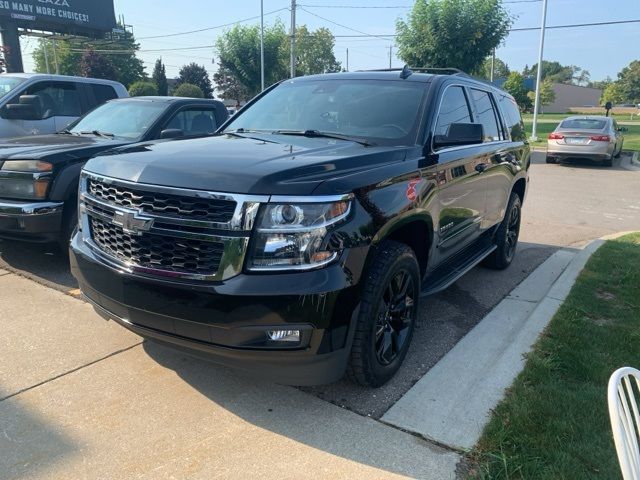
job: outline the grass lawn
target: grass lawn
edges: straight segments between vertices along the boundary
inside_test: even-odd
[[[579,114],[571,113],[562,114],[560,113],[550,113],[548,114],[540,114],[538,117],[539,122],[558,122],[569,116],[576,115]],[[640,116],[636,115],[633,115],[633,119],[629,114],[617,114],[619,115],[612,114],[612,116],[616,121],[624,123],[640,123]],[[533,114],[529,113],[526,113],[522,115],[525,122],[531,122],[533,118]],[[604,111],[600,114],[604,115]]]
[[[537,135],[539,139],[537,142],[531,142],[531,146],[546,147],[548,134],[552,132],[560,121],[569,115],[553,114],[548,114],[544,117],[548,120],[538,123],[538,133]],[[628,131],[623,133],[625,139],[623,148],[626,150],[633,150],[640,151],[640,122],[636,122],[623,125]],[[525,128],[528,136],[531,136],[532,124],[531,115],[524,115]],[[549,123],[548,118],[552,116],[559,116]]]
[[[640,232],[606,243],[594,254],[579,277],[570,294],[528,356],[526,365],[495,412],[471,458],[471,479],[580,479],[593,478],[612,479],[621,478],[609,422],[607,406],[607,381],[614,370],[622,366],[640,366]]]

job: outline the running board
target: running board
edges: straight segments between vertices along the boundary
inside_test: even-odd
[[[434,294],[444,290],[454,283],[461,277],[477,265],[496,249],[496,245],[487,238],[455,255],[453,258],[437,268],[424,280],[422,287],[420,296],[422,297]]]

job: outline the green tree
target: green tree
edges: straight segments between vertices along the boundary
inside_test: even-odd
[[[516,102],[522,111],[528,110],[532,107],[531,101],[527,94],[527,90],[524,84],[524,77],[518,72],[511,72],[502,87],[513,96]]]
[[[326,28],[320,28],[310,32],[306,26],[303,25],[296,30],[296,46],[297,54],[296,75],[310,75],[314,74],[338,72],[342,69],[340,62],[336,60],[334,53],[335,39],[331,31]]]
[[[222,98],[243,101],[250,99],[261,91],[260,54],[260,30],[258,25],[237,25],[221,35],[216,42],[219,68],[214,77]],[[289,58],[286,46],[288,37],[284,26],[280,21],[271,26],[265,26],[264,33],[265,86],[270,85],[287,77],[289,70]]]
[[[158,91],[157,87],[154,82],[144,81],[137,81],[132,84],[129,88],[129,95],[133,97],[136,96],[153,96],[158,95]]]
[[[399,57],[408,64],[417,67],[454,67],[469,72],[476,72],[493,49],[497,47],[507,35],[512,21],[501,0],[417,0],[406,20],[398,20],[396,26]]]
[[[620,85],[620,88],[626,100],[635,104],[640,103],[640,60],[634,60],[618,74],[618,81]]]
[[[204,66],[201,66],[193,62],[182,67],[179,72],[178,85],[185,84],[191,84],[197,86],[202,92],[205,98],[213,98],[213,90],[210,78],[208,73]]]
[[[152,79],[156,86],[158,95],[164,96],[168,96],[168,83],[166,75],[166,70],[161,58],[156,60],[156,61],[152,75]]]
[[[67,75],[80,75],[80,63],[83,53],[90,48],[108,59],[116,71],[116,80],[129,87],[133,82],[146,78],[142,60],[136,57],[136,53],[140,48],[131,32],[126,31],[120,34],[113,33],[110,38],[100,39],[77,38],[71,39],[58,39],[55,43],[55,56],[53,41],[46,39],[40,39],[32,54],[35,65],[35,71],[42,73],[47,72],[44,50],[47,49],[50,72],[56,72],[55,61],[57,57],[59,73]]]
[[[78,74],[85,77],[106,79],[113,80],[117,80],[118,75],[115,69],[109,60],[104,56],[96,52],[92,48],[86,49],[81,57]]]
[[[505,62],[498,58],[496,58],[494,64],[494,72],[493,79],[507,78],[510,74],[510,70],[508,66]],[[484,61],[476,73],[477,77],[487,80],[491,80],[491,71],[492,57],[488,56]]]
[[[601,105],[605,105],[607,102],[611,102],[613,104],[621,104],[627,102],[627,98],[622,86],[619,82],[612,82],[604,88],[600,101]]]
[[[590,75],[588,71],[574,65],[565,66],[556,61],[549,61],[543,60],[542,79],[544,80],[548,79],[553,83],[560,83],[580,85],[586,85],[589,83]],[[526,77],[536,77],[537,75],[538,64],[536,63],[531,68],[525,67],[522,74]]]
[[[204,93],[200,87],[196,85],[188,83],[182,83],[177,87],[173,93],[173,96],[179,97],[200,98],[204,98]]]
[[[555,93],[553,89],[553,83],[550,79],[546,79],[541,83],[540,94],[540,106],[549,105],[555,101]],[[535,91],[528,91],[527,96],[532,104],[530,105],[535,105]],[[539,109],[540,113],[543,109]]]

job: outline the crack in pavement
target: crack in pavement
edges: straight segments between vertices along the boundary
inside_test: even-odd
[[[143,341],[140,342],[125,348],[116,351],[90,362],[54,376],[46,380],[42,381],[1,398],[0,397],[0,402],[4,401],[20,394],[31,390],[60,378],[76,372],[122,353],[126,352],[138,346],[142,345]]]

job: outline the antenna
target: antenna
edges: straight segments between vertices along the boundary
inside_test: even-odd
[[[405,64],[400,74],[400,78],[402,79],[406,79],[407,78],[411,75],[413,74],[413,72],[409,67],[407,64]]]

